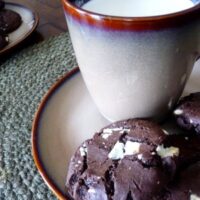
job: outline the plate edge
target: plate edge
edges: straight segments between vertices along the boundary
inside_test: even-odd
[[[79,68],[77,67],[68,72],[60,78],[54,83],[43,97],[35,113],[32,125],[31,136],[31,140],[32,156],[37,169],[45,182],[47,185],[53,192],[57,197],[58,199],[67,200],[71,200],[71,198],[70,196],[68,197],[63,194],[58,188],[54,182],[50,179],[40,158],[38,146],[38,139],[37,141],[38,133],[38,127],[40,118],[47,102],[51,96],[66,80],[70,78],[74,75],[79,72]]]
[[[30,8],[27,6],[25,6],[21,4],[10,2],[6,2],[6,4],[17,6],[23,7],[24,8],[30,11],[33,15],[34,19],[34,23],[32,28],[25,34],[23,38],[19,39],[18,42],[11,46],[3,48],[4,49],[0,50],[0,55],[6,54],[8,52],[19,45],[20,43],[26,39],[34,32],[37,27],[39,23],[39,17],[38,13],[34,10]]]

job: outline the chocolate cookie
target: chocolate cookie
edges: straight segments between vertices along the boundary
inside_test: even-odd
[[[126,121],[116,122],[96,133],[93,138],[84,142],[78,149],[72,158],[69,167],[66,184],[67,190],[74,199],[79,200],[117,200],[121,199],[126,200],[148,200],[153,198],[172,178],[170,162],[165,165],[163,165],[165,158],[178,156],[179,152],[178,148],[172,146],[166,149],[163,147],[163,143],[167,137],[159,126],[150,121],[142,120],[128,120]]]
[[[200,134],[200,92],[196,93],[194,93],[181,99],[177,107],[174,112],[174,115],[176,119],[178,125],[183,128],[187,130],[195,131],[195,132]]]
[[[0,32],[1,36],[3,34],[7,34],[15,30],[20,26],[22,22],[21,18],[19,14],[11,10],[2,9],[1,11],[0,9]]]
[[[172,166],[173,161],[174,163],[174,170],[173,168],[174,173],[181,170],[181,169],[185,168],[194,163],[198,161],[200,161],[200,136],[195,134],[190,134],[188,135],[170,135],[165,139],[164,144],[165,148],[172,146],[176,146],[179,150],[179,156],[166,158],[165,162],[167,162],[168,159],[170,159],[170,166]]]
[[[5,36],[0,35],[0,50],[4,48],[8,43],[8,37],[3,37]]]
[[[0,1],[0,9],[3,9],[5,5],[5,2],[1,0]]]
[[[172,182],[165,190],[162,195],[161,195],[157,198],[154,199],[159,200],[199,200],[200,198],[200,163],[197,163],[193,165],[182,171],[175,181]]]

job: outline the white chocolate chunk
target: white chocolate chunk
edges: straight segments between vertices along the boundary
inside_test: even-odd
[[[171,146],[172,147],[168,147],[166,148],[162,145],[161,145],[156,148],[157,154],[162,158],[169,157],[178,156],[179,154],[179,150],[180,152],[179,148]]]
[[[84,144],[81,148],[80,146],[80,153],[82,157],[87,155],[87,149],[85,145]]]
[[[123,127],[118,127],[120,128],[115,128],[111,129],[115,132],[118,131],[122,131],[123,129]]]
[[[118,132],[123,133],[128,132],[126,133],[130,132],[130,129],[125,128],[121,127],[117,128],[107,128],[103,130],[103,132],[102,136],[105,140],[106,139],[111,135],[112,135],[113,131],[114,132],[120,131]]]
[[[131,130],[126,128],[122,130],[121,129],[120,133],[129,133],[130,131]]]
[[[179,115],[183,114],[183,110],[179,109],[176,109],[174,112],[175,115]]]
[[[185,137],[185,140],[189,140],[189,138],[187,137]]]
[[[103,133],[108,134],[112,134],[113,133],[112,129],[106,128],[108,129],[104,129],[103,132]]]
[[[114,146],[110,153],[109,153],[108,157],[113,160],[118,160],[123,158],[124,156],[124,144],[118,141]]]
[[[127,141],[124,148],[125,150],[124,156],[125,155],[133,155],[139,153],[141,143],[137,142]]]
[[[85,149],[86,148],[86,144],[85,143],[82,145]]]
[[[169,133],[164,129],[161,130],[166,134],[164,135],[169,135]]]
[[[190,196],[190,200],[200,200],[200,197],[194,194],[191,194]]]
[[[95,189],[94,188],[90,188],[88,191],[88,193],[96,193]]]
[[[113,134],[111,133],[103,133],[102,136],[102,138],[106,139]]]
[[[118,127],[120,128],[107,128],[103,130],[103,133],[106,133],[109,134],[107,133],[112,134],[113,132],[122,131],[123,129],[123,127]]]
[[[140,154],[136,157],[140,160],[142,160],[143,156],[144,155]]]

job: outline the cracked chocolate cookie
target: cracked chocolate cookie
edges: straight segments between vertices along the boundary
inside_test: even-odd
[[[200,92],[196,92],[198,93],[193,93],[188,96],[187,96],[180,100],[177,107],[174,111],[174,115],[176,119],[177,123],[180,127],[185,129],[188,130],[194,131],[199,134],[200,134]]]
[[[153,198],[172,178],[171,170],[174,166],[170,166],[170,161],[165,165],[165,158],[174,157],[179,156],[179,148],[171,146],[166,148],[162,145],[167,136],[160,127],[152,122],[144,120],[134,119],[114,123],[95,134],[93,138],[84,142],[77,150],[71,160],[69,167],[66,183],[67,192],[76,200],[129,200],[148,200]]]
[[[198,161],[200,161],[200,136],[195,134],[191,134],[187,135],[186,134],[184,135],[169,135],[165,140],[163,146],[164,144],[165,149],[167,149],[169,147],[174,146],[179,149],[179,155],[175,157],[166,157],[164,161],[166,164],[166,166],[169,159],[170,161],[170,166],[172,166],[175,168],[170,171],[172,171],[175,173],[176,173],[183,169],[188,167],[189,165],[193,164]],[[174,163],[173,165],[171,164]]]
[[[200,162],[190,166],[186,169],[182,171],[181,172],[177,178],[172,182],[158,198],[155,198],[155,200],[200,200]]]
[[[17,13],[11,10],[2,9],[1,11],[0,9],[0,34],[3,35],[7,34],[17,29],[21,24],[22,23],[21,16]]]
[[[8,37],[5,37],[0,35],[0,50],[4,48],[8,43]]]

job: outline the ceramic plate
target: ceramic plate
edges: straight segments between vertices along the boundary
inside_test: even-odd
[[[47,184],[57,196],[59,199],[67,199],[64,188],[65,186],[65,179],[70,158],[76,149],[84,140],[92,137],[93,133],[108,124],[110,123],[101,116],[93,102],[86,88],[78,68],[67,74],[58,81],[49,91],[43,99],[35,116],[32,132],[32,142],[33,154],[36,165],[40,173]],[[200,91],[200,61],[196,65],[185,89],[184,94],[192,92]],[[171,133],[180,131],[171,121],[161,125]]]
[[[1,50],[0,51],[0,55],[7,52],[18,45],[20,43],[26,39],[36,28],[38,24],[39,20],[38,15],[34,12],[27,8],[21,5],[13,3],[5,3],[5,8],[16,12],[20,15],[22,19],[22,23],[19,28],[12,32],[13,33],[8,34],[9,40],[9,44]]]

